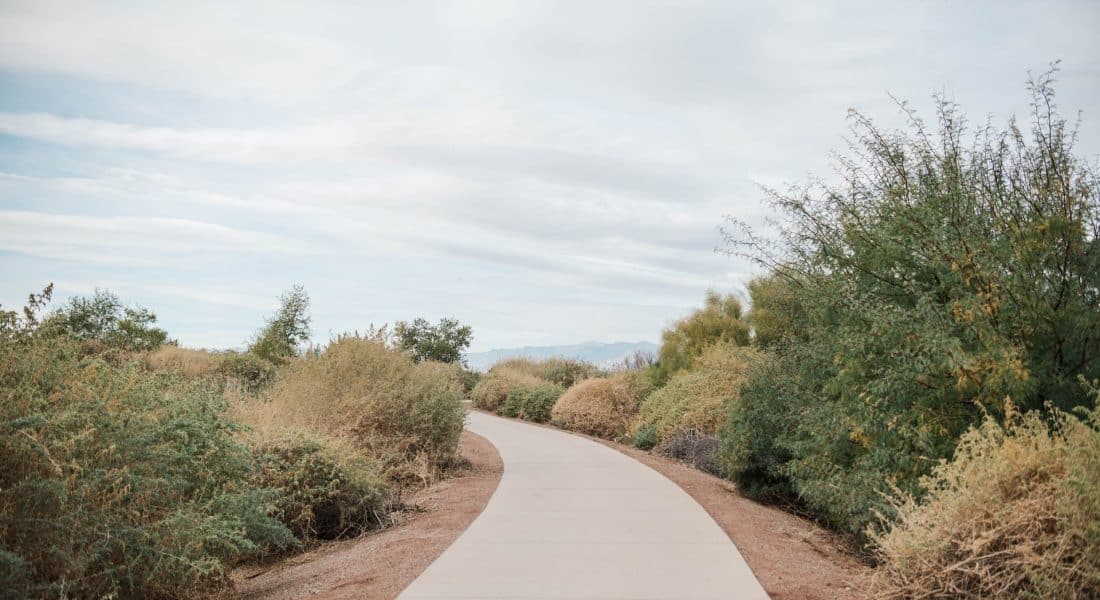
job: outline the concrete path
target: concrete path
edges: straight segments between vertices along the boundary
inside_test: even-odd
[[[670,599],[764,599],[768,597],[732,542],[701,506],[675,484],[643,464],[612,449],[579,436],[479,413],[470,413],[467,428],[489,439],[498,448],[505,467],[500,484],[484,511],[459,538],[404,591],[399,599]]]

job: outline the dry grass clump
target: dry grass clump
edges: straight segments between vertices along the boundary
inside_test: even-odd
[[[635,434],[643,430],[652,431],[658,444],[677,431],[691,430],[710,435],[716,434],[728,418],[727,404],[737,399],[740,386],[744,382],[750,366],[761,357],[759,351],[727,342],[710,345],[700,357],[695,368],[675,374],[665,386],[649,395],[641,405],[631,428]]]
[[[551,411],[552,421],[566,428],[591,435],[612,439],[621,438],[627,431],[629,425],[636,414],[641,400],[648,391],[648,379],[644,372],[622,372],[603,378],[589,378],[568,389],[559,399]]]
[[[928,494],[922,501],[902,497],[896,504],[897,521],[890,531],[872,536],[881,565],[872,593],[879,598],[1053,598],[1080,599],[1100,597],[1100,420],[1094,411],[1085,422],[1055,410],[1051,422],[1034,412],[1022,416],[1010,410],[1006,425],[1000,425],[991,418],[963,436],[952,461],[940,465],[922,483]]]
[[[526,387],[535,387],[548,382],[532,374],[521,365],[516,364],[517,359],[513,359],[505,364],[496,365],[485,375],[480,378],[478,382],[470,393],[470,397],[474,406],[483,410],[494,412],[500,412],[509,394],[514,390]]]
[[[164,345],[144,355],[143,361],[147,369],[154,372],[176,372],[188,378],[193,378],[211,375],[218,372],[226,355],[205,350],[184,348],[173,345]]]
[[[379,461],[384,475],[390,481],[413,479],[430,482],[438,469],[453,462],[464,420],[462,371],[459,366],[428,362],[417,364],[403,354],[374,339],[344,337],[333,342],[319,356],[297,358],[281,370],[278,379],[256,399],[242,401],[237,410],[239,418],[264,437],[277,437],[287,429],[310,432],[348,441]]]

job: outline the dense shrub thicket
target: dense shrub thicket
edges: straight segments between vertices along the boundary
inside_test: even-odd
[[[105,291],[42,317],[51,289],[31,297],[24,312],[0,310],[0,597],[191,597],[215,591],[235,563],[386,524],[405,487],[428,481],[452,462],[465,415],[461,405],[464,374],[459,366],[414,361],[382,339],[340,338],[322,352],[300,357],[279,353],[283,367],[276,384],[254,392],[277,377],[275,364],[253,353],[213,353],[165,345],[152,349],[133,340],[148,337],[110,333],[121,327],[116,298]],[[303,292],[283,301],[293,329],[308,323]]]
[[[855,157],[841,160],[842,185],[772,194],[774,206],[784,215],[777,244],[767,244],[741,232],[731,232],[732,248],[769,268],[772,278],[752,291],[763,312],[767,342],[777,348],[780,358],[745,385],[728,429],[726,465],[745,489],[790,490],[818,515],[837,526],[860,534],[876,522],[875,511],[892,512],[881,495],[891,483],[909,493],[919,493],[918,481],[942,459],[950,458],[961,435],[989,414],[1000,417],[1006,396],[1024,411],[1092,405],[1077,377],[1100,378],[1100,193],[1095,174],[1073,152],[1074,132],[1056,113],[1049,78],[1033,84],[1034,111],[1028,134],[1013,122],[1004,132],[983,126],[971,142],[965,142],[966,121],[954,105],[940,103],[937,135],[914,116],[912,133],[881,131],[862,115],[854,114]]]
[[[349,442],[380,462],[381,474],[389,481],[402,481],[408,479],[430,480],[440,468],[452,463],[464,421],[462,369],[458,365],[428,362],[415,363],[406,355],[379,340],[346,335],[333,341],[318,356],[306,356],[292,361],[283,368],[278,378],[256,398],[243,400],[237,410],[241,419],[264,437],[282,437],[287,430],[311,432]]]
[[[235,437],[236,425],[225,416],[223,401],[216,387],[149,374],[138,362],[115,366],[95,357],[84,357],[80,342],[64,337],[30,335],[0,338],[0,511],[0,590],[13,597],[172,597],[208,590],[224,581],[228,567],[241,558],[297,544],[290,532],[268,514],[270,494],[248,484],[251,465],[249,450]]]

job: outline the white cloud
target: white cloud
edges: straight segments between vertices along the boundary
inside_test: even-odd
[[[78,216],[27,211],[0,210],[0,250],[28,255],[74,261],[135,266],[139,265],[186,264],[195,253],[225,251],[280,254],[309,252],[308,244],[273,234],[243,230],[205,222],[178,218]]]
[[[454,311],[475,324],[481,345],[593,338],[654,339],[660,326],[698,301],[704,287],[734,287],[752,269],[713,252],[723,214],[759,222],[761,193],[753,182],[775,185],[828,171],[828,150],[843,146],[845,109],[856,105],[887,125],[899,122],[890,92],[926,108],[929,92],[945,91],[974,116],[1026,111],[1025,71],[1065,58],[1060,100],[1068,112],[1085,109],[1082,152],[1100,152],[1100,71],[1096,69],[1098,4],[1081,2],[884,3],[867,0],[777,3],[412,2],[318,7],[284,2],[90,3],[15,0],[0,4],[0,87],[0,182],[0,251],[34,259],[13,261],[25,282],[59,270],[72,281],[123,285],[133,277],[135,289],[158,300],[179,296],[205,308],[174,307],[168,314],[194,344],[239,337],[239,322],[193,323],[186,311],[259,311],[271,294],[293,281],[310,281],[317,294],[319,331],[338,331],[368,322]]]

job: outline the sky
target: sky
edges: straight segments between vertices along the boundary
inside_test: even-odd
[[[934,93],[956,101],[973,120],[1000,124],[1028,110],[1027,77],[1059,59],[1058,103],[1065,114],[1082,116],[1078,153],[1095,159],[1100,149],[1100,1],[696,2],[277,2],[73,2],[0,0],[0,306],[20,307],[27,294],[54,281],[56,302],[105,288],[154,311],[171,336],[188,346],[228,348],[243,346],[292,284],[304,284],[312,299],[314,340],[403,319],[453,317],[474,327],[473,351],[514,346],[659,339],[660,329],[702,302],[706,289],[740,293],[755,268],[719,252],[724,215],[759,224],[770,214],[761,188],[831,176],[831,152],[845,149],[849,108],[856,108],[887,128],[903,123],[895,97],[930,117]]]

